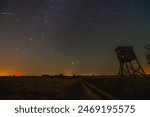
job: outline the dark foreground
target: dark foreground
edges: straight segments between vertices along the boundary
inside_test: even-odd
[[[0,99],[11,100],[34,100],[56,100],[54,99],[61,100],[79,100],[86,99],[84,100],[91,99],[91,100],[98,99],[146,99],[150,99],[150,79],[149,77],[145,78],[130,78],[124,79],[109,77],[106,78],[102,77],[100,78],[96,77],[90,78],[92,77],[69,78],[63,77],[65,78],[49,77],[37,77],[33,76],[31,77],[27,76],[29,77],[0,77]]]

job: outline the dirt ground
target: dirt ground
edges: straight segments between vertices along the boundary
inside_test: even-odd
[[[107,100],[112,99],[112,100],[117,99],[121,100],[124,99],[129,99],[133,100],[140,99],[150,99],[150,79],[149,77],[145,78],[125,78],[127,79],[112,77],[113,76],[105,77],[80,77],[76,78],[68,77],[50,77],[30,76],[22,77],[0,77],[0,99],[3,100],[90,100],[98,100],[103,99]]]

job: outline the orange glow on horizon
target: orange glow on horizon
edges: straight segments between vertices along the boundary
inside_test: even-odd
[[[23,73],[19,72],[17,72],[13,75],[18,76],[23,76]]]
[[[10,76],[10,74],[6,72],[0,72],[0,76]]]
[[[67,72],[68,73],[64,73],[63,75],[68,76],[73,76],[73,73]]]
[[[29,74],[24,71],[20,70],[11,70],[13,69],[9,70],[10,69],[6,70],[2,69],[4,70],[0,70],[0,76],[19,76],[17,77],[22,76],[27,75],[25,76],[32,75],[37,75],[41,74],[39,73],[35,74],[37,73],[31,74],[32,73]],[[73,76],[74,74],[77,75],[89,76],[94,75],[117,75],[118,73],[117,72],[113,73],[113,71],[111,74],[111,71],[108,71],[108,73],[102,73],[104,74],[101,73],[99,74],[95,72],[95,73],[90,72],[92,73],[77,73],[79,74],[73,73],[76,71],[68,70],[63,73],[64,76]],[[146,74],[150,74],[150,66],[147,66],[143,67],[144,70]]]
[[[150,74],[150,67],[146,67],[145,69],[144,67],[144,70],[146,74]]]
[[[24,74],[20,72],[14,72],[14,73],[11,71],[0,71],[0,76],[23,76]]]

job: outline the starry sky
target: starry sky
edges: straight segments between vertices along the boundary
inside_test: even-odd
[[[146,44],[150,44],[150,0],[77,0],[0,0],[0,71],[0,75],[10,75],[14,74],[27,75],[56,74],[64,73],[73,74],[90,74],[94,73],[100,75],[117,74],[119,65],[117,57],[114,51],[115,48],[120,45],[126,46],[133,46],[136,54],[141,64],[146,72],[150,72],[150,66],[147,65],[145,58],[145,51],[144,47]]]

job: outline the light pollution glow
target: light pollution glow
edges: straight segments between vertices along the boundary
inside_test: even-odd
[[[62,73],[56,74],[47,73],[39,74],[35,74],[38,75],[44,75],[42,74],[51,75],[57,75],[62,74],[66,76],[81,75],[86,76],[90,76],[94,74],[95,75],[117,75],[117,73],[105,74],[106,73],[102,74],[92,73],[93,72],[89,73],[85,73],[75,74],[75,73],[71,71],[67,71]],[[1,70],[0,72],[0,76],[21,76],[34,75],[32,74],[27,74],[20,71],[13,71]],[[144,70],[146,74],[150,74],[150,68],[148,67],[146,68],[144,68]]]

